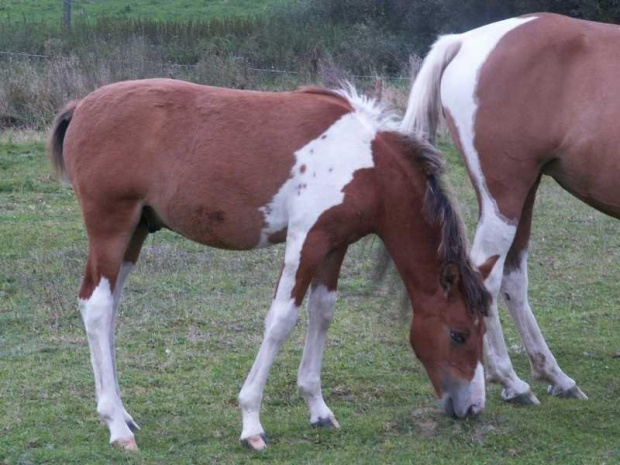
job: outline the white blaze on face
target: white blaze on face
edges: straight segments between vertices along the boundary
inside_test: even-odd
[[[471,382],[471,400],[474,414],[478,413],[484,409],[485,405],[486,395],[485,386],[484,369],[482,363],[478,362],[475,372],[474,376]]]
[[[269,246],[268,236],[289,227],[289,239],[292,231],[309,231],[323,212],[343,202],[344,196],[343,190],[352,181],[356,170],[374,167],[371,144],[380,128],[376,123],[354,110],[340,118],[320,136],[294,153],[296,161],[286,182],[279,190],[270,203],[260,209],[264,216],[267,226],[262,230],[259,247]]]

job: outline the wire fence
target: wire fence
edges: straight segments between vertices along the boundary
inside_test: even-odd
[[[245,66],[244,69],[251,72],[259,73],[272,74],[286,76],[297,76],[302,74],[300,71],[284,70],[273,68],[261,68],[249,66]],[[13,57],[28,59],[33,58],[43,60],[48,60],[53,58],[47,55],[12,51],[0,51],[0,56]],[[363,75],[349,74],[348,76],[355,79],[380,79],[388,81],[410,81],[412,76],[390,76],[368,75]],[[144,63],[159,65],[164,65],[169,68],[186,69],[195,69],[200,65],[193,63],[188,64],[169,62],[157,62],[145,59]],[[123,60],[111,60],[117,63],[123,63]],[[416,57],[412,57],[412,62],[416,61]]]

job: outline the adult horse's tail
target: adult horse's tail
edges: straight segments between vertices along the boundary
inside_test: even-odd
[[[63,154],[63,148],[65,135],[73,116],[73,114],[79,102],[76,100],[68,103],[56,117],[47,144],[47,153],[53,170],[56,175],[62,182],[70,185],[71,183],[69,176],[66,170],[65,162]]]
[[[425,59],[412,87],[405,116],[401,124],[401,130],[408,133],[415,133],[434,143],[438,123],[441,104],[440,87],[442,74],[447,66],[460,50],[463,39],[463,35],[447,35],[441,37],[436,41]]]

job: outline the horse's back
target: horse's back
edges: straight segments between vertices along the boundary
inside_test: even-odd
[[[457,126],[465,124],[459,120],[457,92],[462,91],[463,69],[477,61],[471,57],[478,57],[479,69],[471,71],[470,90],[475,107],[471,137],[475,139],[475,148],[480,159],[480,165],[487,178],[502,179],[509,173],[514,177],[526,172],[544,170],[575,195],[602,210],[617,216],[620,212],[614,200],[620,198],[620,188],[615,188],[620,171],[620,132],[615,127],[620,115],[620,27],[575,19],[553,14],[535,14],[485,26],[464,34],[461,50],[444,74],[442,85],[444,104]]]
[[[68,170],[83,208],[100,209],[115,202],[135,202],[152,207],[164,224],[197,241],[227,248],[250,248],[256,245],[264,219],[259,209],[268,204],[288,178],[295,161],[294,152],[316,138],[350,109],[343,100],[331,96],[297,92],[275,93],[228,90],[163,79],[141,81],[130,81],[103,87],[82,100],[75,111],[65,139],[65,156]]]

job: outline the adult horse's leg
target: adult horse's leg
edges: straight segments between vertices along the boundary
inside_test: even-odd
[[[493,230],[482,222],[478,227],[472,252],[472,257],[500,255],[500,259],[485,282],[486,286],[493,298],[486,321],[487,332],[484,339],[484,349],[486,364],[485,368],[487,381],[503,385],[502,397],[505,401],[523,404],[538,404],[539,402],[531,390],[529,384],[520,379],[514,370],[507,349],[503,334],[498,312],[497,299],[502,279],[502,265],[507,253],[507,247],[502,247],[497,244],[493,247],[489,247],[493,242]],[[474,264],[478,265],[485,262],[476,260]],[[486,249],[481,244],[488,242]]]
[[[334,313],[337,283],[341,265],[347,249],[345,248],[332,251],[318,268],[312,283],[308,303],[308,329],[302,358],[298,372],[298,387],[308,406],[310,413],[310,422],[313,427],[322,427],[335,428],[339,427],[334,415],[324,401],[321,388],[321,368],[327,333]]]
[[[260,410],[264,388],[271,366],[283,343],[287,339],[297,320],[299,308],[317,266],[326,254],[325,245],[321,240],[314,240],[304,232],[293,231],[289,227],[284,265],[273,301],[266,317],[264,337],[255,361],[241,390],[238,399],[242,413],[243,427],[240,439],[243,444],[255,450],[261,450],[267,446],[264,430],[260,422]],[[313,257],[302,256],[302,248],[312,250]]]
[[[482,167],[481,160],[493,160],[494,146],[492,142],[496,139],[501,140],[502,135],[484,133],[484,137],[477,136],[477,145],[482,145],[482,150],[474,144],[474,126],[475,104],[470,108],[466,105],[459,104],[460,96],[468,94],[453,86],[448,88],[444,96],[450,103],[445,110],[446,118],[452,137],[468,166],[471,180],[478,194],[480,210],[480,216],[471,253],[473,265],[480,266],[493,256],[500,257],[485,280],[485,284],[492,297],[489,313],[485,319],[487,330],[484,340],[485,368],[487,381],[503,385],[502,398],[507,401],[524,404],[539,404],[538,400],[531,391],[529,384],[520,379],[513,368],[506,346],[498,313],[497,299],[502,281],[504,263],[515,238],[518,222],[529,192],[536,189],[539,177],[539,167],[525,164],[507,169],[514,181],[509,192],[504,188],[502,176],[488,176]],[[474,96],[473,86],[470,94]],[[497,195],[498,191],[504,195]]]
[[[501,287],[501,291],[505,304],[516,324],[522,342],[529,357],[533,378],[550,383],[549,393],[560,397],[588,399],[576,384],[574,380],[566,375],[559,366],[555,358],[549,349],[533,314],[528,301],[528,272],[527,268],[528,246],[530,235],[533,210],[537,183],[528,196],[519,223],[515,239],[506,259]]]
[[[98,414],[108,427],[110,432],[110,443],[132,451],[137,447],[132,429],[138,429],[137,425],[126,411],[121,400],[116,371],[114,339],[114,321],[117,308],[121,297],[123,284],[138,254],[145,236],[142,229],[135,230],[139,217],[139,206],[131,205],[124,208],[120,207],[103,218],[97,214],[96,224],[89,223],[89,216],[85,215],[89,241],[89,253],[83,280],[79,295],[79,304],[89,343],[96,388]]]
[[[502,397],[505,401],[527,405],[540,403],[531,390],[529,384],[519,378],[514,369],[508,353],[499,318],[497,299],[502,282],[504,269],[509,251],[517,239],[517,228],[503,217],[495,210],[483,212],[477,229],[472,250],[472,257],[476,266],[484,262],[485,258],[497,254],[500,258],[485,283],[493,298],[488,317],[486,318],[487,332],[485,336],[484,346],[487,380],[503,386]],[[536,180],[522,204],[526,205],[530,197],[532,205],[539,180]],[[494,199],[499,208],[502,204],[501,199]]]

